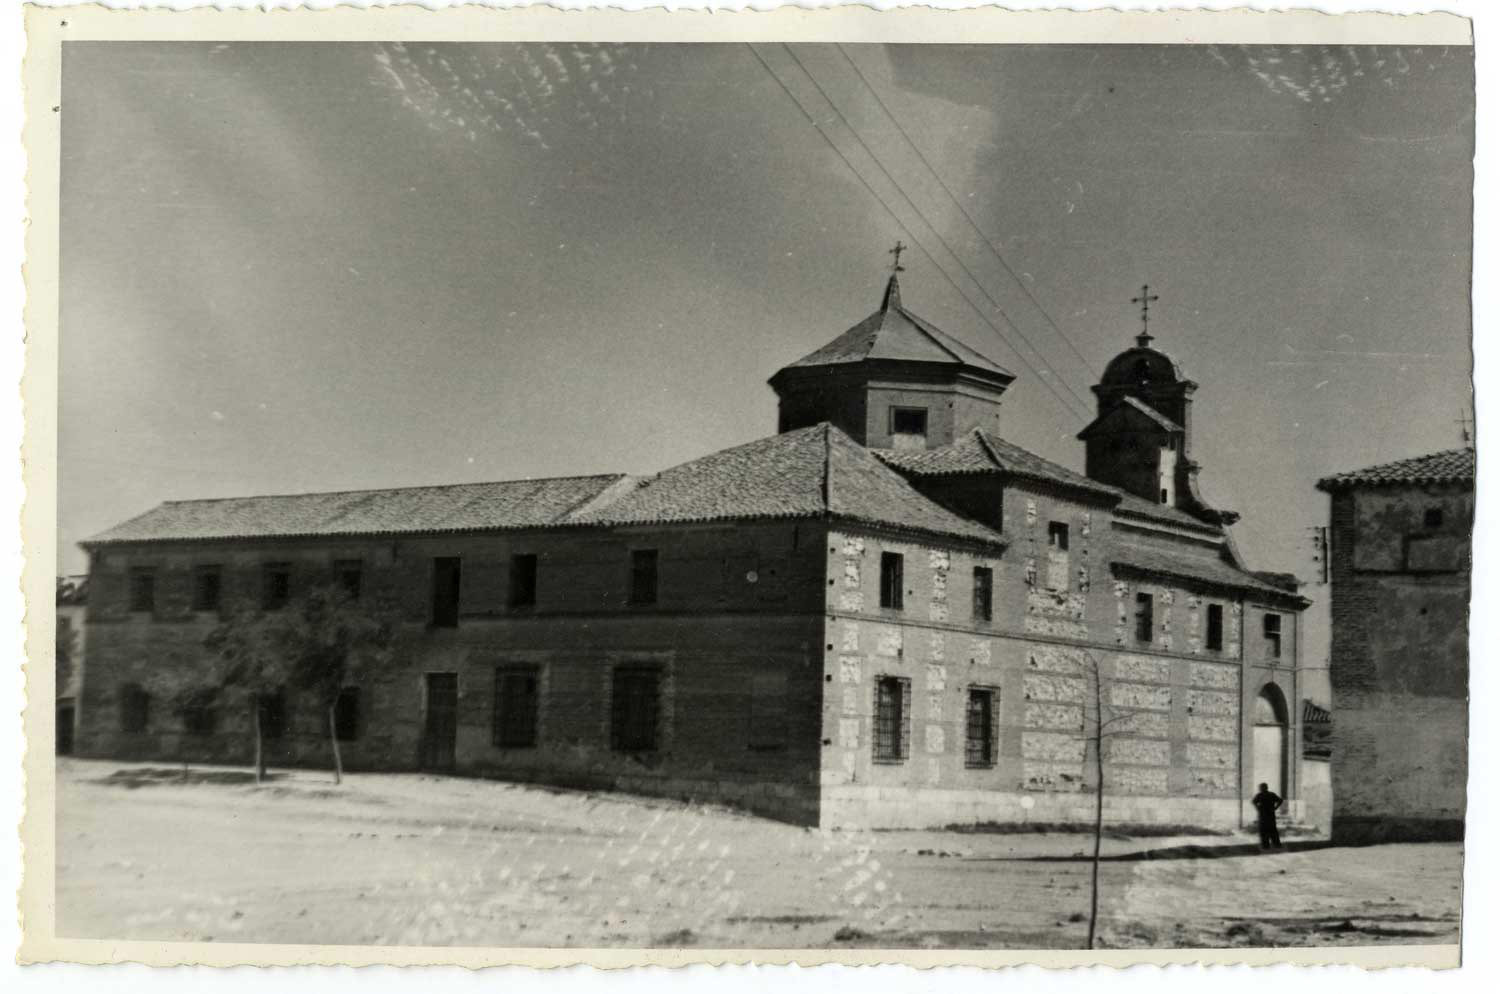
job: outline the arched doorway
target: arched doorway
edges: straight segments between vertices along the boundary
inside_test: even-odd
[[[1263,687],[1254,704],[1253,751],[1253,779],[1255,787],[1265,782],[1271,791],[1285,798],[1287,785],[1288,715],[1285,698],[1279,688],[1272,683]]]

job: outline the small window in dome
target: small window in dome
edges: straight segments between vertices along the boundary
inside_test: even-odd
[[[927,432],[927,408],[892,407],[891,412],[891,434],[925,436]]]
[[[1142,358],[1136,361],[1135,370],[1135,378],[1141,381],[1145,381],[1150,379],[1150,364],[1147,359]]]

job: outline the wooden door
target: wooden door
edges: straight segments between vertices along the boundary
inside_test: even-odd
[[[450,771],[454,768],[456,755],[457,711],[457,675],[453,673],[428,673],[426,677],[426,711],[422,744],[421,767],[428,770]]]

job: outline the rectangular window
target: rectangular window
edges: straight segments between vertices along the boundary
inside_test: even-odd
[[[185,706],[182,712],[183,728],[187,734],[195,736],[210,736],[215,733],[217,713],[215,708],[206,702],[192,702]]]
[[[1223,606],[1218,604],[1209,604],[1207,610],[1206,648],[1213,651],[1219,651],[1223,649]]]
[[[1153,641],[1153,596],[1149,593],[1138,593],[1136,597],[1135,626],[1135,638],[1137,642],[1149,643]]]
[[[1049,546],[1056,551],[1066,552],[1069,548],[1069,527],[1065,522],[1049,522],[1048,528]]]
[[[1282,641],[1281,618],[1280,614],[1266,613],[1263,618],[1263,630],[1266,643],[1266,652],[1267,658],[1276,659],[1282,656]]]
[[[1430,507],[1424,513],[1424,527],[1430,529],[1436,529],[1443,527],[1444,513],[1442,507]]]
[[[261,734],[265,740],[280,740],[287,730],[287,717],[286,696],[283,689],[270,693],[262,693],[257,699]]]
[[[973,571],[973,617],[975,621],[989,621],[992,617],[993,580],[993,570],[989,567],[975,567]]]
[[[461,583],[461,561],[459,557],[434,557],[433,562],[432,611],[431,624],[435,627],[452,628],[458,625]]]
[[[656,603],[658,594],[658,552],[654,549],[639,549],[631,551],[631,569],[629,602],[632,604],[645,605]]]
[[[626,752],[649,752],[658,749],[658,731],[660,676],[658,669],[645,667],[622,667],[614,671],[611,730],[611,745],[614,750]]]
[[[129,572],[129,610],[134,613],[153,613],[155,608],[156,578],[155,569],[147,567],[134,567]]]
[[[530,666],[501,666],[495,670],[495,694],[492,736],[493,745],[500,748],[528,748],[537,746],[539,700],[539,684],[537,668]]]
[[[222,574],[221,567],[217,565],[202,565],[195,567],[192,609],[196,612],[216,612],[220,610],[222,586]]]
[[[265,563],[262,568],[262,591],[261,604],[263,610],[271,611],[278,610],[286,605],[290,597],[291,568],[289,563]]]
[[[880,607],[901,610],[904,602],[904,561],[900,553],[882,552],[880,563]]]
[[[362,583],[363,565],[360,559],[335,561],[334,568],[336,583],[352,601],[358,601],[362,593]]]
[[[120,716],[120,726],[123,733],[138,733],[146,731],[149,723],[150,696],[140,685],[132,683],[121,685],[119,696]]]
[[[538,558],[536,554],[516,554],[511,557],[510,574],[510,606],[514,608],[519,607],[530,607],[536,605]]]
[[[749,748],[759,750],[772,750],[784,747],[786,743],[787,676],[783,670],[753,673],[750,683]]]
[[[997,691],[990,688],[971,688],[967,694],[965,764],[969,768],[989,768],[996,764],[996,703]]]
[[[345,687],[340,690],[334,706],[334,732],[338,741],[354,741],[359,737],[361,729],[361,701],[359,687]]]
[[[910,692],[910,681],[904,678],[885,676],[878,679],[875,686],[874,740],[874,760],[881,763],[903,763],[909,754]]]
[[[927,408],[893,407],[891,411],[891,434],[925,436],[927,432]]]

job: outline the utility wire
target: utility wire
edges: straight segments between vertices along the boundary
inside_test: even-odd
[[[938,241],[999,314],[1008,326],[1034,354],[1045,359],[1043,352],[1035,346],[1011,319],[1003,307],[985,288],[983,284],[946,240],[936,226],[930,222],[869,146],[824,88],[790,47],[783,43],[783,48],[805,75],[891,185],[902,197],[910,209],[917,213],[933,232]],[[1090,404],[1060,375],[1054,374],[1086,413]],[[997,334],[1001,334],[992,322],[988,322]]]
[[[851,57],[841,42],[835,46],[854,71],[886,116],[896,128],[957,208],[988,247],[1004,269],[1042,315],[1050,326],[1064,341],[1090,374],[1098,376],[1098,372],[1068,335],[1058,325],[1025,283],[1008,263],[996,245],[982,229],[898,120],[865,74]]]
[[[962,289],[890,205],[873,187],[857,169],[850,158],[824,130],[795,94],[751,43],[746,42],[746,47],[823,139],[844,163],[851,173],[892,218],[904,234],[910,239],[945,280],[994,331],[1059,402],[1068,413],[1085,421],[1087,417],[1080,414],[1068,400],[1053,386],[1052,381],[1037,370],[1021,351],[1009,342],[983,311]]]

